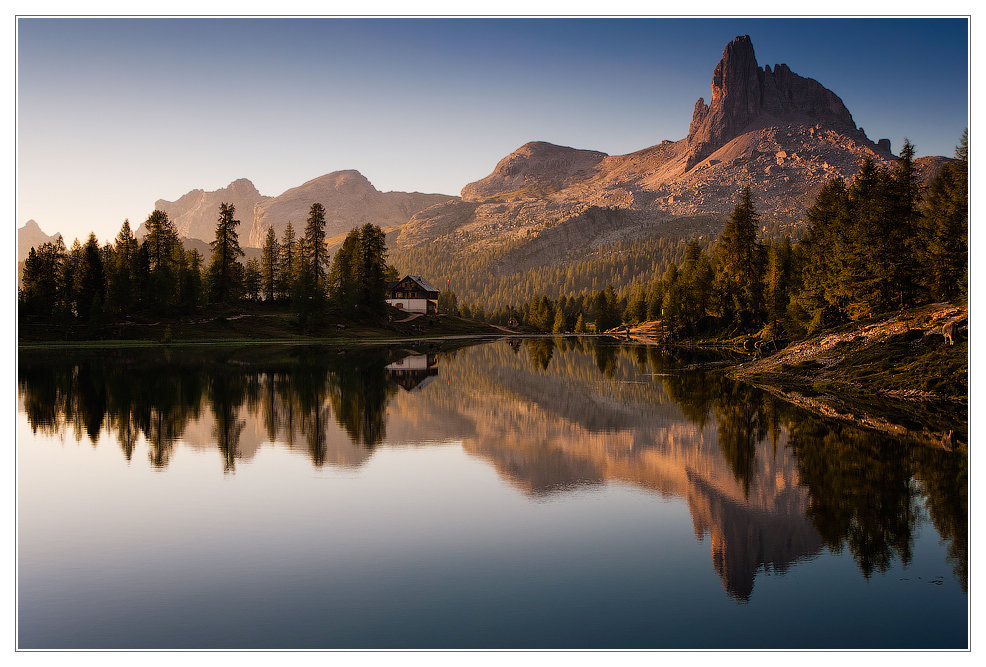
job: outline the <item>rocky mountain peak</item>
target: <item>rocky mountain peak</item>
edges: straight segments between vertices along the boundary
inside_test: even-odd
[[[25,225],[17,229],[18,255],[18,261],[24,261],[27,257],[31,248],[35,248],[47,242],[54,242],[61,234],[48,235],[43,231],[35,220],[31,219],[26,222]]]
[[[539,141],[527,143],[501,160],[489,176],[465,186],[461,192],[463,200],[475,201],[507,194],[526,194],[531,191],[544,195],[563,189],[596,175],[595,167],[608,155],[602,152],[572,148]]]
[[[701,97],[695,105],[687,139],[690,150],[688,169],[697,164],[730,141],[752,127],[760,128],[781,123],[796,122],[834,129],[860,140],[867,140],[856,127],[851,115],[839,97],[814,80],[796,75],[784,64],[759,68],[752,43],[748,36],[739,36],[725,47],[722,58],[713,72],[711,104],[706,105]]]
[[[333,190],[348,191],[361,191],[366,190],[376,192],[376,189],[365,176],[358,171],[350,169],[333,172],[313,179],[300,186],[300,188],[328,189]]]

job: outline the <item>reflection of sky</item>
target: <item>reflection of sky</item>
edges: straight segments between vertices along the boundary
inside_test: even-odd
[[[726,44],[739,34],[750,34],[760,65],[786,63],[799,75],[816,79],[839,95],[872,140],[889,137],[896,151],[907,136],[921,155],[951,155],[967,122],[967,23],[961,19],[344,19],[29,19],[18,20],[18,227],[33,217],[48,234],[60,231],[70,240],[95,231],[100,240],[112,240],[126,217],[135,229],[159,198],[174,200],[194,188],[216,190],[239,178],[250,178],[262,194],[273,196],[324,173],[357,168],[379,189],[457,194],[464,185],[488,175],[501,158],[533,139],[620,155],[686,135],[696,99],[709,101],[712,72]]]

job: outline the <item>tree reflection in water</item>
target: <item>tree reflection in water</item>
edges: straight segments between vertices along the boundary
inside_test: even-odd
[[[964,445],[953,451],[815,416],[697,363],[710,360],[685,351],[635,345],[607,338],[541,338],[484,348],[457,357],[445,354],[443,364],[456,360],[457,381],[472,382],[477,404],[496,410],[497,401],[531,401],[542,415],[594,434],[599,460],[590,459],[590,450],[566,451],[551,444],[490,439],[503,449],[491,454],[508,473],[562,493],[574,484],[598,484],[609,478],[632,479],[635,473],[606,447],[608,428],[631,434],[618,451],[631,465],[647,446],[640,410],[664,414],[673,406],[677,415],[700,430],[714,425],[716,446],[747,500],[761,472],[782,446],[795,459],[798,489],[807,499],[805,517],[831,551],[847,549],[865,576],[886,571],[896,559],[905,564],[912,560],[915,531],[926,516],[948,544],[949,559],[956,579],[966,586],[968,554],[967,452]],[[20,396],[27,421],[34,433],[61,434],[71,425],[77,439],[96,443],[102,433],[114,435],[128,461],[142,435],[153,467],[167,468],[175,445],[204,408],[213,416],[213,439],[228,473],[233,471],[240,454],[245,414],[255,415],[269,441],[281,441],[294,449],[296,436],[303,437],[310,462],[319,468],[328,462],[328,430],[334,420],[358,449],[371,450],[387,436],[387,405],[399,390],[384,368],[398,356],[381,351],[310,347],[196,352],[192,349],[65,353],[21,351],[18,370]],[[432,392],[443,409],[461,423],[476,424],[464,410],[466,396]],[[707,485],[705,501],[722,516],[743,516],[745,511]],[[546,469],[572,471],[558,484]],[[425,375],[434,375],[434,355],[428,355]],[[513,388],[504,388],[504,378],[512,378]],[[491,363],[504,365],[491,375]]]

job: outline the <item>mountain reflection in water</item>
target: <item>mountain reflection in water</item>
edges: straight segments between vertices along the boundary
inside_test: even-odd
[[[309,347],[138,350],[105,352],[20,352],[18,378],[22,409],[34,433],[73,434],[77,441],[116,441],[129,462],[143,439],[152,465],[165,472],[178,447],[220,450],[225,473],[235,473],[237,462],[251,460],[261,447],[276,446],[304,452],[314,466],[360,467],[382,446],[405,447],[458,441],[466,452],[489,463],[505,481],[534,500],[595,485],[621,483],[687,502],[697,540],[710,539],[712,563],[728,595],[741,602],[750,599],[758,572],[782,571],[827,549],[849,551],[864,576],[886,571],[895,559],[906,565],[911,558],[916,527],[929,519],[948,546],[949,562],[964,591],[967,579],[967,458],[964,450],[951,452],[816,417],[719,373],[686,369],[691,359],[680,359],[670,350],[603,339],[545,338],[497,342],[457,350],[420,353]]]

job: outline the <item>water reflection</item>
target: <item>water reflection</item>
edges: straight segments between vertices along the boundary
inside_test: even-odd
[[[165,471],[178,447],[217,448],[227,474],[268,442],[306,453],[313,466],[360,466],[382,442],[397,446],[456,441],[471,455],[488,462],[504,480],[534,499],[546,499],[580,488],[617,482],[687,501],[697,539],[709,539],[712,564],[728,595],[741,602],[750,599],[758,572],[780,572],[827,549],[848,550],[864,576],[886,571],[894,561],[910,563],[918,526],[929,522],[948,543],[949,565],[964,589],[967,578],[967,457],[964,445],[953,451],[928,446],[903,435],[886,435],[814,416],[758,390],[702,368],[715,360],[680,351],[604,339],[544,338],[496,343],[459,350],[344,350],[315,347],[197,351],[193,349],[20,354],[18,377],[22,408],[33,432],[50,435],[71,432],[95,445],[103,433],[115,439],[129,462],[143,438],[152,466]]]
[[[432,379],[438,376],[437,354],[415,354],[409,355],[389,364],[385,367],[388,373],[390,380],[406,390],[411,391],[420,387]]]

